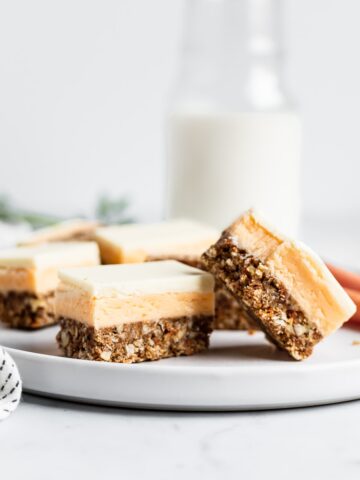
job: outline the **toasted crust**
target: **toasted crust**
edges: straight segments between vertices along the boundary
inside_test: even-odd
[[[314,345],[322,339],[322,335],[316,324],[307,318],[305,314],[280,281],[276,279],[270,270],[265,264],[245,250],[238,247],[230,234],[226,230],[217,243],[211,247],[203,254],[202,259],[206,269],[214,275],[235,297],[241,306],[266,334],[271,341],[284,350],[294,359],[301,360],[311,355]]]
[[[41,295],[37,295],[30,292],[19,292],[11,291],[7,293],[0,293],[0,320],[12,328],[27,329],[32,330],[52,325],[56,323],[54,312],[54,292]]]
[[[69,318],[60,318],[60,330],[57,336],[57,341],[60,348],[67,357],[82,359],[123,363],[134,363],[182,355],[191,355],[203,351],[208,347],[210,334],[212,330],[213,316],[186,316],[177,318],[161,319],[150,322],[134,322],[115,327],[107,327],[98,329]]]

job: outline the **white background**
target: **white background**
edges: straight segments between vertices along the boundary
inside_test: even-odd
[[[164,151],[163,126],[170,89],[176,74],[182,18],[182,0],[114,0],[12,1],[0,0],[0,193],[7,193],[20,205],[63,214],[89,213],[98,194],[105,191],[113,195],[127,194],[132,200],[132,211],[140,220],[161,218],[163,203]],[[288,57],[286,72],[288,83],[301,110],[304,122],[303,191],[304,211],[328,216],[355,215],[360,211],[359,181],[360,163],[359,119],[360,103],[359,26],[360,4],[357,0],[286,0],[286,46]]]

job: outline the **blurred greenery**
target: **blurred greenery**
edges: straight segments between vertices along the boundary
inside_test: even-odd
[[[129,202],[128,199],[124,197],[116,199],[111,199],[106,195],[102,195],[99,199],[96,206],[95,211],[95,217],[100,223],[105,224],[115,224],[130,223],[134,220],[127,216],[126,212],[129,206]]]
[[[41,212],[35,212],[15,206],[9,198],[4,195],[0,195],[0,221],[13,224],[23,223],[27,223],[34,228],[39,228],[46,227],[67,219],[67,218]],[[106,195],[102,195],[98,200],[96,205],[94,215],[90,218],[97,220],[103,224],[114,224],[131,223],[133,220],[128,216],[127,211],[129,204],[128,200],[124,197],[116,198],[111,198]],[[87,216],[75,214],[71,218],[85,218]]]

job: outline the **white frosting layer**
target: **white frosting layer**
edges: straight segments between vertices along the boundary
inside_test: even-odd
[[[136,264],[106,265],[65,270],[59,271],[59,277],[63,284],[70,284],[96,296],[121,297],[131,295],[147,295],[174,292],[212,292],[214,288],[214,281],[212,275],[195,268],[193,268],[176,261],[159,261]]]
[[[109,260],[115,263],[123,263],[142,261],[148,256],[179,256],[183,255],[194,256],[198,256],[210,246],[218,238],[219,234],[217,230],[197,222],[186,220],[175,220],[166,222],[154,224],[139,224],[105,227],[97,229],[95,237],[105,254],[105,248],[109,255]]]
[[[87,264],[99,264],[99,251],[96,242],[69,242],[57,243],[53,243],[32,247],[19,247],[8,249],[0,250],[0,267],[17,268],[28,268],[37,269],[69,267],[76,265]]]

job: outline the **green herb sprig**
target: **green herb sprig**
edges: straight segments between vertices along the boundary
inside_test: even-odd
[[[6,195],[0,195],[0,221],[12,224],[26,223],[35,229],[53,225],[67,219],[64,217],[58,216],[46,213],[33,211],[17,207],[12,202]],[[96,205],[93,218],[97,220],[102,224],[117,224],[130,223],[134,220],[126,213],[129,207],[129,203],[128,199],[124,197],[113,199],[106,195],[101,195]],[[85,215],[75,215],[72,217],[87,218]]]

